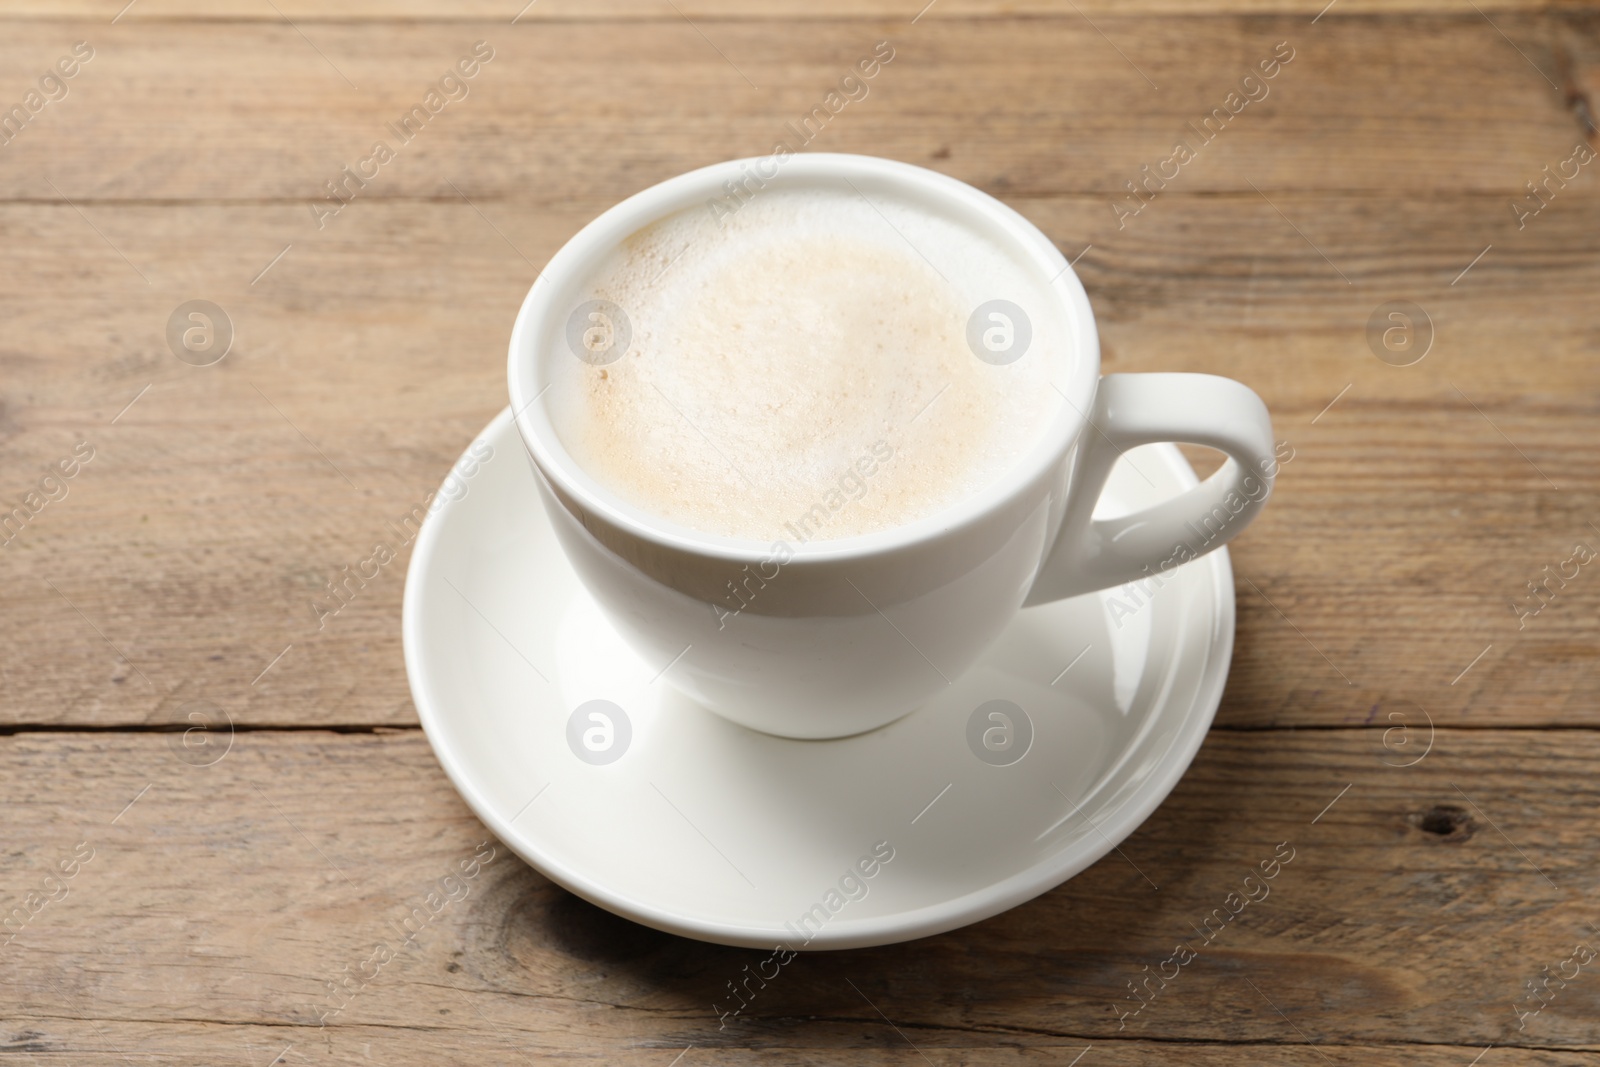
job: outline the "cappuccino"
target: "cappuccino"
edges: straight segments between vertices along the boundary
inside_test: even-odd
[[[862,535],[926,518],[990,484],[1039,441],[1064,402],[1054,385],[1076,358],[1049,283],[979,230],[887,194],[828,187],[774,188],[760,192],[733,214],[687,209],[635,233],[596,268],[577,299],[551,368],[547,410],[563,447],[590,477],[623,501],[660,518],[706,533],[789,544]]]

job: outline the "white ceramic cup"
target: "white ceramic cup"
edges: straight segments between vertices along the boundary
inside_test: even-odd
[[[579,576],[623,637],[647,663],[667,668],[663,679],[712,710],[752,729],[802,739],[846,736],[889,723],[919,706],[969,667],[1023,607],[1147,578],[1222,546],[1248,524],[1269,494],[1276,468],[1269,415],[1260,397],[1239,382],[1211,375],[1166,373],[1099,375],[1099,342],[1085,290],[1056,247],[1019,213],[971,186],[927,169],[877,158],[838,154],[805,154],[715,164],[656,185],[611,208],[580,231],[552,258],[521,306],[510,341],[509,378],[512,406],[556,533]],[[1054,379],[1067,402],[1035,446],[988,486],[941,511],[884,531],[800,545],[743,540],[699,532],[648,514],[602,486],[568,455],[550,422],[546,391],[554,361],[574,359],[565,332],[600,261],[635,232],[669,215],[725,198],[729,181],[747,181],[753,170],[767,188],[820,186],[888,196],[951,217],[986,234],[1049,285],[1075,351]],[[1229,458],[1205,482],[1158,506],[1117,518],[1095,519],[1094,507],[1115,461],[1130,447],[1162,441],[1189,442],[1221,450]]]

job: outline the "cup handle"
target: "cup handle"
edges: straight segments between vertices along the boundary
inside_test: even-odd
[[[1224,545],[1248,525],[1269,496],[1277,468],[1270,417],[1260,396],[1238,381],[1213,375],[1184,373],[1109,374],[1100,380],[1088,427],[1084,430],[1062,522],[1023,606],[1035,605],[1154,576]],[[1169,440],[1218,448],[1229,459],[1202,483],[1161,504],[1116,519],[1093,519],[1093,511],[1115,462],[1128,448]]]

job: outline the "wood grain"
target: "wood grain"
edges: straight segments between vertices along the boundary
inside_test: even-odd
[[[670,5],[662,0],[525,0],[357,0],[334,7],[307,0],[246,0],[135,0],[67,0],[49,5],[38,0],[8,0],[0,6],[0,17],[16,19],[55,19],[69,17],[87,22],[123,22],[189,19],[284,22],[466,20],[506,24],[557,21],[781,20],[785,21],[852,18],[902,22],[1025,16],[1058,18],[1239,14],[1300,16],[1308,22],[1332,5],[1302,0],[1220,0],[1214,4],[1188,0],[946,0],[904,2],[892,0],[676,0]],[[1343,0],[1324,17],[1341,18],[1354,14],[1388,14],[1473,15],[1527,11],[1587,11],[1585,0],[1501,0],[1476,6],[1464,0]]]
[[[314,240],[300,242],[292,205],[85,206],[84,215],[152,279],[148,286],[71,207],[34,203],[0,208],[0,227],[43,289],[0,298],[15,336],[38,338],[37,347],[9,352],[3,441],[9,497],[19,497],[81,440],[93,442],[96,459],[4,549],[8,588],[0,711],[8,722],[146,723],[167,721],[179,705],[204,693],[245,723],[412,723],[396,628],[404,560],[321,630],[311,600],[430,491],[461,449],[504,403],[503,346],[516,307],[542,261],[604,203],[580,201],[558,213],[518,204],[357,202]],[[1412,701],[1445,723],[1572,724],[1596,719],[1596,588],[1586,569],[1537,617],[1521,621],[1511,607],[1546,565],[1560,564],[1579,540],[1599,548],[1592,456],[1600,445],[1592,308],[1600,216],[1593,193],[1578,188],[1522,233],[1489,197],[1435,198],[1396,216],[1361,199],[1291,195],[1273,199],[1353,279],[1350,285],[1261,198],[1174,196],[1120,235],[1103,202],[1085,197],[1012,200],[1066,250],[1095,245],[1078,263],[1101,320],[1106,370],[1227,371],[1263,393],[1292,452],[1272,505],[1235,546],[1240,632],[1223,725],[1367,723],[1384,717],[1384,702]],[[196,296],[218,301],[236,324],[235,350],[213,367],[184,366],[166,348],[162,330],[174,307]],[[1420,300],[1436,323],[1435,349],[1416,367],[1389,367],[1366,348],[1366,319],[1388,299]],[[1497,246],[1454,287],[1478,240]],[[295,246],[255,286],[249,281],[287,243]]]
[[[180,21],[120,24],[92,34],[74,23],[17,22],[0,47],[12,104],[78,39],[90,40],[96,55],[0,154],[0,197],[45,200],[287,200],[302,205],[297,231],[316,230],[307,205],[383,139],[398,153],[358,198],[513,199],[555,206],[576,198],[614,201],[684,170],[722,159],[767,154],[798,125],[880,40],[891,40],[895,58],[816,134],[809,149],[870,152],[930,165],[1000,195],[1091,194],[1112,201],[1192,133],[1283,40],[1295,56],[1173,182],[1172,193],[1328,190],[1379,197],[1399,213],[1441,190],[1520,197],[1524,184],[1568,155],[1592,114],[1600,69],[1600,23],[1574,14],[1500,17],[1513,46],[1482,19],[1358,18],[1315,27],[1289,16],[1096,20],[1120,39],[1115,47],[1083,19],[1003,20],[898,27],[847,21],[806,22],[781,33],[764,21],[719,24],[714,44],[686,24],[569,23],[489,29],[477,24],[319,25],[310,39],[292,26]],[[478,39],[496,55],[411,142],[401,145],[389,130]]]
[[[180,763],[164,735],[29,735],[0,742],[0,794],[12,828],[2,901],[19,904],[80,841],[94,854],[3,948],[0,988],[10,1048],[83,1063],[129,1045],[170,1062],[223,1062],[253,1045],[258,1065],[289,1043],[308,1061],[345,1062],[365,1053],[383,1062],[424,1064],[464,1053],[662,1061],[690,1045],[710,1059],[749,1049],[793,1062],[911,1062],[907,1037],[935,1062],[1019,1063],[1032,1054],[1069,1059],[1086,1045],[1136,1063],[1215,1043],[1291,1045],[1270,1062],[1399,1062],[1439,1044],[1462,1064],[1492,1041],[1506,1062],[1577,1062],[1515,1058],[1516,1047],[1593,1052],[1600,983],[1582,973],[1519,1031],[1511,1003],[1579,940],[1593,943],[1598,739],[1591,731],[1439,731],[1414,767],[1372,729],[1270,734],[1215,732],[1170,800],[1112,856],[1037,900],[969,929],[890,948],[800,956],[725,1030],[711,1008],[728,977],[762,954],[695,943],[629,924],[561,892],[491,841],[450,788],[419,733],[239,732],[211,767]],[[468,859],[494,852],[404,951],[319,1025],[329,1003],[323,982],[366,959],[412,905]],[[1193,929],[1274,852],[1290,856],[1262,899],[1205,942]],[[1127,988],[1185,939],[1201,951],[1136,1017],[1117,1019],[1134,1005]]]
[[[56,99],[1,145],[0,517],[85,445],[93,457],[0,548],[0,915],[26,914],[0,937],[0,1064],[498,1062],[993,1064],[1575,1064],[1596,1062],[1600,983],[1586,971],[1517,1028],[1527,986],[1599,932],[1595,762],[1600,756],[1600,572],[1585,566],[1533,617],[1512,608],[1580,540],[1598,551],[1600,180],[1589,166],[1520,227],[1512,203],[1596,131],[1600,22],[1589,2],[1230,0],[853,2],[360,0],[334,7],[294,0],[5,0],[0,13],[0,115],[81,39],[96,51]],[[994,193],[1035,222],[1076,263],[1097,313],[1106,371],[1187,370],[1231,374],[1261,392],[1292,455],[1264,516],[1234,545],[1238,642],[1216,729],[1169,801],[1107,860],[1033,902],[970,929],[886,949],[802,957],[729,1029],[711,1003],[754,954],[698,944],[630,925],[557,889],[490,839],[496,856],[408,949],[323,1026],[327,985],[486,840],[416,730],[397,634],[404,556],[321,630],[310,599],[434,488],[460,449],[505,404],[504,347],[514,311],[543,262],[588,219],[640,188],[710,161],[763,153],[885,38],[896,57],[807,147],[878,154],[928,165]],[[496,56],[337,216],[315,220],[326,190],[479,39]],[[1285,840],[1297,851],[1272,888],[1135,1016],[1129,990]],[[1132,217],[1126,194],[1282,40],[1296,58]],[[237,333],[226,359],[203,368],[178,361],[163,337],[174,308],[192,298],[221,304]],[[1401,299],[1427,310],[1434,346],[1409,368],[1380,362],[1366,336],[1375,309]],[[170,731],[197,707],[232,717],[199,756]],[[94,852],[55,901],[46,878],[81,843]]]

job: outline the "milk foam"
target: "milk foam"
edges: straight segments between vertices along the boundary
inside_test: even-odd
[[[706,533],[795,544],[888,529],[937,512],[989,483],[1036,443],[1063,401],[1051,378],[1063,380],[1073,355],[1049,287],[977,231],[875,192],[870,202],[854,190],[769,188],[721,220],[703,208],[689,209],[637,232],[598,269],[580,300],[605,299],[623,310],[632,329],[627,351],[613,362],[592,366],[563,349],[553,361],[548,411],[563,446],[587,473],[622,499],[656,516]],[[968,320],[979,305],[997,298],[1024,308],[1033,336],[1023,357],[1004,366],[978,359],[968,342]]]

